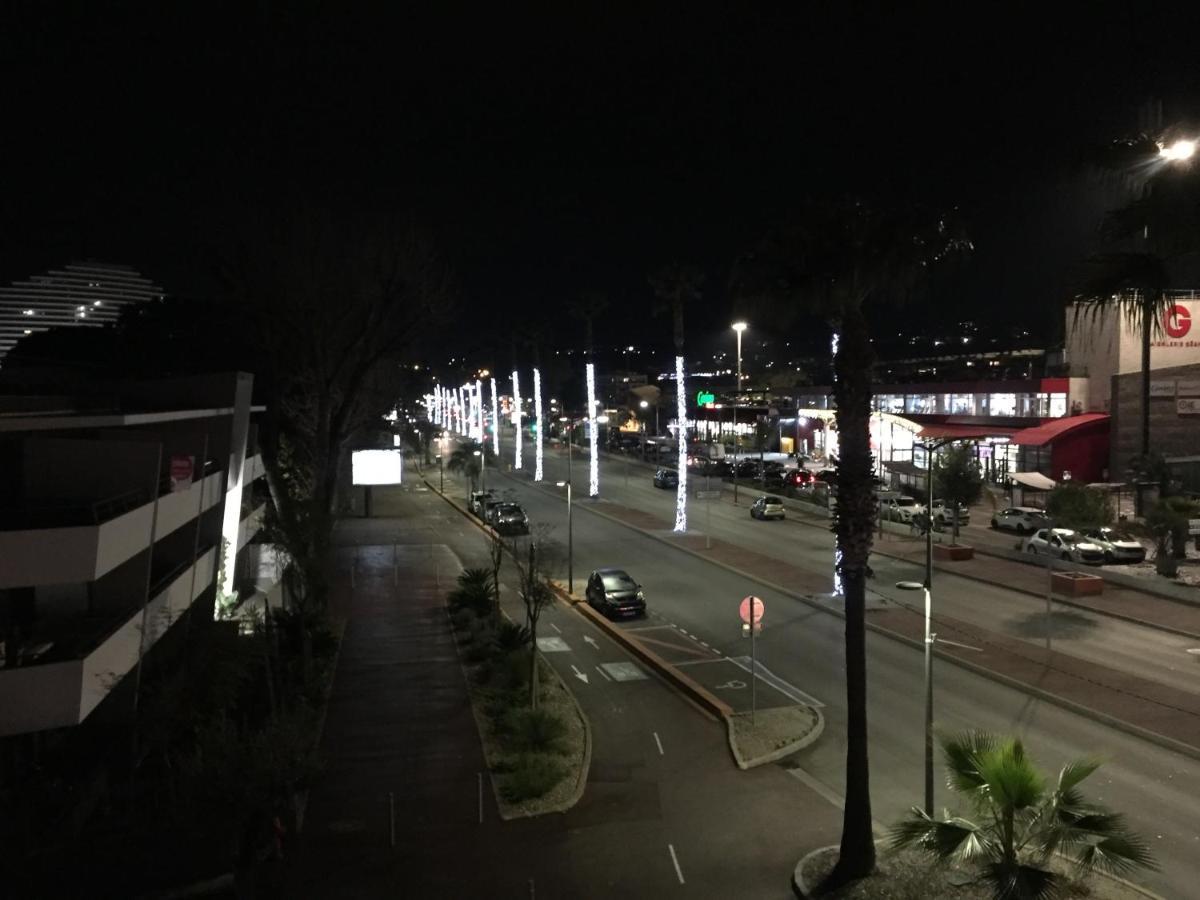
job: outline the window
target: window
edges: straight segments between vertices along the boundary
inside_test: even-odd
[[[955,394],[952,398],[950,410],[951,414],[960,414],[973,415],[975,412],[975,402],[974,395],[970,394]]]
[[[989,398],[990,415],[1007,416],[1015,416],[1017,408],[1016,393],[992,393]]]
[[[1064,417],[1067,413],[1067,397],[1065,393],[1054,393],[1049,395],[1049,417]]]

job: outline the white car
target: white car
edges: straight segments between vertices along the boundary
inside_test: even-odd
[[[1053,557],[1074,562],[1099,565],[1105,561],[1104,551],[1099,544],[1091,541],[1073,530],[1060,528],[1048,529],[1043,528],[1039,530],[1026,541],[1026,552],[1037,555],[1049,554]]]
[[[1105,562],[1122,563],[1142,563],[1146,558],[1146,548],[1138,541],[1110,527],[1104,527],[1093,529],[1084,529],[1082,535],[1099,546],[1104,552]]]
[[[881,514],[884,518],[891,521],[897,521],[907,524],[911,523],[916,515],[924,512],[924,507],[911,497],[905,496],[880,499]]]
[[[969,525],[970,515],[969,508],[964,505],[959,504],[956,509],[952,509],[947,506],[945,500],[940,500],[935,498],[932,507],[932,514],[936,528],[944,528],[948,526],[953,526],[956,518],[959,526]]]
[[[1000,510],[993,515],[990,522],[992,529],[1001,529],[1012,530],[1019,534],[1024,534],[1032,532],[1047,525],[1047,518],[1044,511],[1029,507],[1012,507]]]

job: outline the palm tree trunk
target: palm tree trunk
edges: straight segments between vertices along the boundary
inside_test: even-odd
[[[875,868],[875,851],[870,800],[867,721],[865,633],[866,569],[871,548],[874,519],[869,429],[872,359],[866,321],[860,308],[852,306],[844,312],[838,350],[834,362],[836,376],[835,393],[837,404],[836,421],[839,434],[838,497],[835,524],[845,608],[845,652],[847,703],[846,789],[842,836],[838,861],[826,882],[830,888],[870,874]]]
[[[1140,453],[1144,459],[1150,452],[1150,382],[1151,360],[1151,342],[1153,326],[1152,316],[1157,303],[1148,290],[1144,295],[1142,314],[1141,355],[1141,430]]]

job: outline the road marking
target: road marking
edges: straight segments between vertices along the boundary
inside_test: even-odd
[[[537,638],[537,643],[538,649],[545,653],[554,652],[569,652],[570,648],[562,638],[553,636],[549,637],[541,637]]]
[[[583,681],[584,683],[588,683],[588,676],[577,668],[576,666],[572,665],[571,667],[574,672],[576,677]]]
[[[642,644],[655,644],[676,651],[682,652],[696,656],[705,656],[712,650],[705,650],[684,646],[668,641],[663,641],[647,637],[643,637],[638,639]]]
[[[660,756],[665,756],[661,741],[657,732],[653,732],[654,737]]]
[[[734,679],[722,684],[716,685],[714,689],[729,689],[734,690],[745,689],[747,686],[746,682],[740,680]]]
[[[589,635],[585,634],[583,637],[584,641],[591,645],[595,649],[599,650],[599,646],[597,641]]]
[[[677,874],[678,879],[680,884],[685,884],[685,880],[674,848],[672,844],[668,844],[669,851]]]
[[[978,652],[983,652],[982,648],[941,638],[937,638],[935,643],[940,644],[945,644]]]
[[[723,662],[724,658],[708,658],[710,659],[687,660],[670,664],[676,667],[691,666],[703,664],[718,663]]]
[[[757,671],[758,677],[781,693],[799,703],[818,708],[824,708],[824,704],[811,695],[794,686],[770,672],[761,662],[757,662],[752,669],[750,657],[725,658],[752,675]]]
[[[646,680],[648,676],[633,662],[616,662],[602,664],[601,668],[616,681],[621,682],[639,680]]]
[[[607,674],[601,666],[597,665],[596,668],[603,677],[607,680],[611,682],[613,680],[612,677]]]
[[[561,628],[555,624],[551,622],[552,623],[549,623],[551,627],[555,629],[555,631],[561,634],[562,632]]]

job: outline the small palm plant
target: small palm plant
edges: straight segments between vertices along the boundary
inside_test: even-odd
[[[1064,877],[1050,868],[1051,857],[1060,853],[1074,862],[1079,879],[1097,871],[1123,876],[1139,868],[1154,869],[1153,859],[1143,840],[1125,830],[1123,818],[1085,801],[1077,788],[1100,764],[1087,760],[1068,763],[1060,772],[1056,783],[1050,787],[1025,754],[1021,741],[973,731],[941,740],[950,788],[968,799],[977,815],[974,821],[945,812],[943,819],[935,819],[916,808],[891,830],[893,848],[916,846],[943,862],[959,862],[978,867],[998,900],[1039,900],[1060,896],[1066,886]]]

